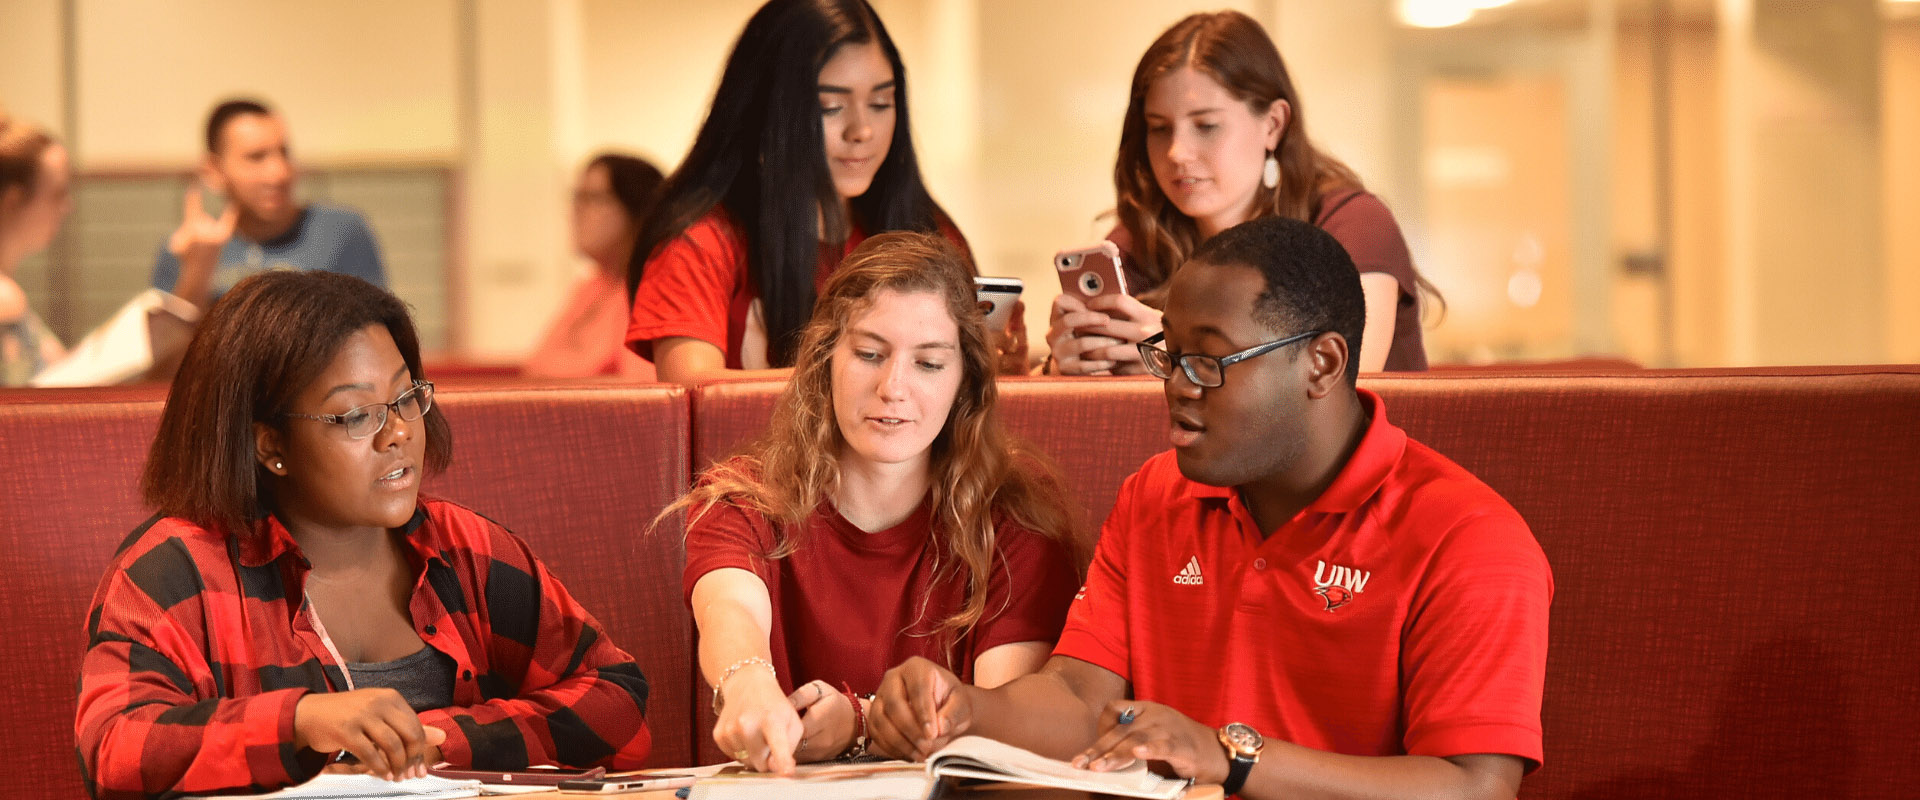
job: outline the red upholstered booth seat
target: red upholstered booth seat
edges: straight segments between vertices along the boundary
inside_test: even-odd
[[[1523,798],[1913,796],[1920,773],[1920,565],[1920,366],[1554,374],[1480,372],[1362,378],[1386,398],[1390,419],[1488,481],[1527,518],[1553,566],[1556,580],[1545,704],[1547,765],[1522,784]],[[474,384],[440,394],[455,428],[457,465],[428,489],[474,506],[524,535],[640,662],[651,680],[656,765],[716,758],[678,579],[683,545],[678,520],[652,537],[638,531],[702,467],[763,428],[778,383],[725,381],[693,388]],[[86,603],[112,547],[142,518],[133,483],[160,404],[154,390],[0,393],[0,462],[14,478],[0,486],[0,605],[14,684],[6,694],[0,744],[15,758],[0,797],[75,797],[81,792],[71,742],[72,693]],[[1002,383],[1005,421],[1060,462],[1090,520],[1104,516],[1122,479],[1163,446],[1165,418],[1158,381],[1019,379]]]
[[[691,714],[686,687],[692,683],[692,627],[680,590],[685,534],[677,516],[649,533],[653,518],[688,489],[688,403],[682,386],[657,385],[453,390],[437,395],[454,430],[455,461],[448,471],[426,483],[425,491],[463,503],[521,535],[623,649],[633,655],[649,681],[648,723],[653,735],[652,766],[687,765],[692,758]]]
[[[1476,376],[1379,377],[1363,382],[1386,397],[1390,419],[1481,477],[1520,510],[1543,546],[1556,577],[1545,701],[1546,765],[1523,784],[1523,798],[1913,797],[1920,788],[1920,500],[1920,367],[1679,371],[1590,377]]]
[[[138,475],[158,419],[161,393],[149,390],[0,390],[0,463],[8,475],[0,484],[0,631],[8,686],[0,695],[0,748],[9,763],[0,777],[0,796],[71,799],[85,796],[75,751],[73,731],[79,663],[87,643],[85,626],[89,603],[107,562],[122,539],[151,514],[138,503]]]

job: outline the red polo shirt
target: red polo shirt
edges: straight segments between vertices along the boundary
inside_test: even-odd
[[[1073,605],[1055,653],[1087,661],[1129,679],[1137,698],[1170,705],[1209,727],[1244,721],[1271,738],[1325,751],[1368,756],[1494,753],[1520,756],[1536,768],[1543,757],[1540,715],[1552,581],[1545,557],[1521,517],[1486,484],[1389,423],[1378,395],[1359,391],[1372,420],[1361,444],[1323,495],[1269,536],[1263,536],[1236,490],[1199,484],[1181,476],[1173,452],[1158,454],[1127,480],[1105,525],[1086,583]]]

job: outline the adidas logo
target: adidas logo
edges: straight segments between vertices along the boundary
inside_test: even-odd
[[[1192,585],[1196,586],[1204,584],[1201,569],[1196,557],[1191,557],[1185,566],[1173,579],[1173,583],[1181,585]]]

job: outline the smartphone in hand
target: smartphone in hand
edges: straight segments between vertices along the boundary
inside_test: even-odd
[[[1007,277],[982,277],[974,277],[976,289],[976,298],[982,311],[986,316],[986,327],[989,332],[1005,330],[1011,318],[1013,308],[1024,288],[1024,282],[1017,278]]]
[[[1058,252],[1053,259],[1053,266],[1059,278],[1063,293],[1087,301],[1099,295],[1128,293],[1124,272],[1121,268],[1121,256],[1114,242],[1104,240],[1095,245]]]

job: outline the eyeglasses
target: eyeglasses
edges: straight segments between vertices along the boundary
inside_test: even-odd
[[[415,381],[412,386],[390,402],[362,405],[340,414],[313,415],[288,412],[285,417],[307,419],[344,426],[350,438],[357,440],[368,438],[385,427],[389,417],[389,410],[399,415],[402,420],[413,421],[420,419],[432,408],[434,384],[428,381]]]
[[[1147,369],[1151,374],[1163,380],[1171,380],[1176,361],[1191,383],[1203,388],[1216,388],[1223,385],[1225,368],[1229,365],[1255,357],[1285,346],[1310,339],[1323,332],[1315,330],[1302,333],[1259,345],[1222,357],[1217,357],[1200,354],[1183,354],[1176,356],[1156,345],[1166,339],[1163,331],[1141,342],[1137,346]]]

